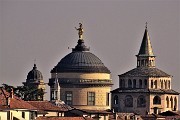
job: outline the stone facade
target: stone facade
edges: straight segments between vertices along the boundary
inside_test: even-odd
[[[110,109],[110,89],[112,85],[112,81],[110,77],[110,72],[107,67],[105,67],[101,60],[96,56],[93,54],[89,52],[89,48],[87,48],[84,44],[84,40],[78,40],[78,44],[73,48],[71,53],[70,53],[60,60],[60,62],[52,69],[51,73],[51,77],[49,81],[50,91],[51,94],[50,99],[53,103],[53,101],[61,100],[65,102],[67,104],[74,107],[79,109],[94,110],[105,110]]]
[[[171,111],[177,111],[178,109],[178,97],[179,93],[175,91],[171,88],[171,85],[172,81],[171,76],[159,69],[155,67],[155,57],[153,53],[149,35],[146,27],[145,31],[141,46],[139,52],[137,56],[137,67],[123,74],[119,75],[119,88],[116,89],[112,91],[112,107],[115,111],[116,112],[125,112],[132,113],[130,112],[141,114],[141,115],[152,114],[152,113],[156,114],[170,110]]]
[[[56,73],[58,74],[52,73],[52,78],[49,80],[53,81],[57,80],[56,84],[50,88],[51,94],[50,99],[51,97],[51,101],[57,100],[58,98],[63,101],[67,104],[71,105],[76,108],[80,109],[99,110],[105,110],[110,109],[110,89],[112,84],[112,80],[110,78],[110,74],[106,73]],[[93,99],[95,100],[91,100],[92,104],[90,103],[88,103],[88,99]],[[88,96],[89,93],[93,93],[93,96]],[[68,97],[68,94],[70,95],[68,99]],[[70,100],[68,101],[69,98]]]
[[[62,86],[60,90],[61,94],[60,93],[61,97],[61,100],[66,101],[66,92],[70,92],[71,90],[72,94],[72,105],[76,108],[82,109],[97,110],[105,110],[110,109],[110,87],[96,86],[92,86],[90,87],[81,87],[75,88],[77,87],[71,88],[67,88],[69,87],[62,88]],[[88,105],[88,93],[90,92],[94,92],[95,94],[95,101],[94,105]]]

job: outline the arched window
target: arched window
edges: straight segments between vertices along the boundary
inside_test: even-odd
[[[130,78],[128,81],[128,88],[132,88],[132,82]]]
[[[178,110],[177,109],[177,98],[175,96],[174,101],[174,111]]]
[[[148,62],[149,61],[145,60],[145,66],[148,66]]]
[[[167,95],[166,100],[166,107],[169,108],[169,97]]]
[[[165,81],[165,89],[167,89],[167,81]]]
[[[142,88],[142,81],[143,80],[139,79],[139,88]]]
[[[125,107],[133,107],[133,97],[131,95],[127,95],[125,98]]]
[[[168,81],[168,89],[170,89],[170,81]]]
[[[161,89],[163,89],[163,79],[161,82]]]
[[[137,100],[137,107],[146,107],[146,101],[145,96],[141,95],[140,95]]]
[[[171,104],[171,108],[173,108],[173,100],[172,95],[170,99]]]
[[[150,64],[152,64],[152,60],[149,61],[149,66],[153,66]]]
[[[136,88],[136,79],[134,79],[133,82],[133,88]]]
[[[159,96],[155,96],[153,100],[153,104],[161,104],[161,98]]]
[[[116,94],[114,97],[114,104],[118,104],[118,96]]]
[[[144,86],[147,87],[147,79],[145,79],[144,82]]]
[[[54,91],[51,91],[51,100],[54,100]]]
[[[140,61],[138,59],[137,64],[138,68],[140,65]]]
[[[154,83],[155,89],[157,89],[157,81],[156,79]]]
[[[155,62],[156,61],[152,60],[152,66],[155,66]]]
[[[126,80],[122,79],[121,78],[120,83],[121,88],[125,88],[125,81]]]
[[[151,80],[151,88],[153,88],[153,80]]]
[[[141,66],[144,66],[144,60],[141,60]]]
[[[122,79],[120,79],[120,85],[119,85],[121,89],[122,87]]]

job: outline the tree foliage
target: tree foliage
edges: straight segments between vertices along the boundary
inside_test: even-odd
[[[11,86],[7,84],[2,84],[4,89],[8,92],[10,93],[12,90],[13,88],[14,95],[22,99],[22,100],[29,101],[41,101],[43,100],[44,92],[42,89],[38,89],[32,86],[16,86],[18,87]]]

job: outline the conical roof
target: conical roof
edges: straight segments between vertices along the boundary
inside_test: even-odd
[[[138,55],[139,56],[154,56],[151,44],[150,38],[148,32],[147,27],[146,27],[143,38],[140,49]]]

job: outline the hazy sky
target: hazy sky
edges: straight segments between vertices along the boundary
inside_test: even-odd
[[[68,47],[73,48],[77,43],[78,37],[77,32],[74,27],[78,27],[79,22],[83,22],[85,44],[90,47],[90,51],[99,57],[110,70],[114,85],[112,89],[118,88],[118,75],[136,67],[136,59],[135,55],[138,53],[142,39],[145,27],[145,22],[148,22],[148,29],[154,53],[156,56],[156,66],[167,73],[173,76],[172,88],[179,92],[180,92],[180,42],[180,0],[0,0],[0,84],[5,83],[17,86],[22,84],[26,79],[28,72],[32,69],[35,58],[38,69],[43,73],[44,81],[47,83],[50,76],[50,70],[67,54],[72,51]],[[50,92],[48,88],[46,92]]]

